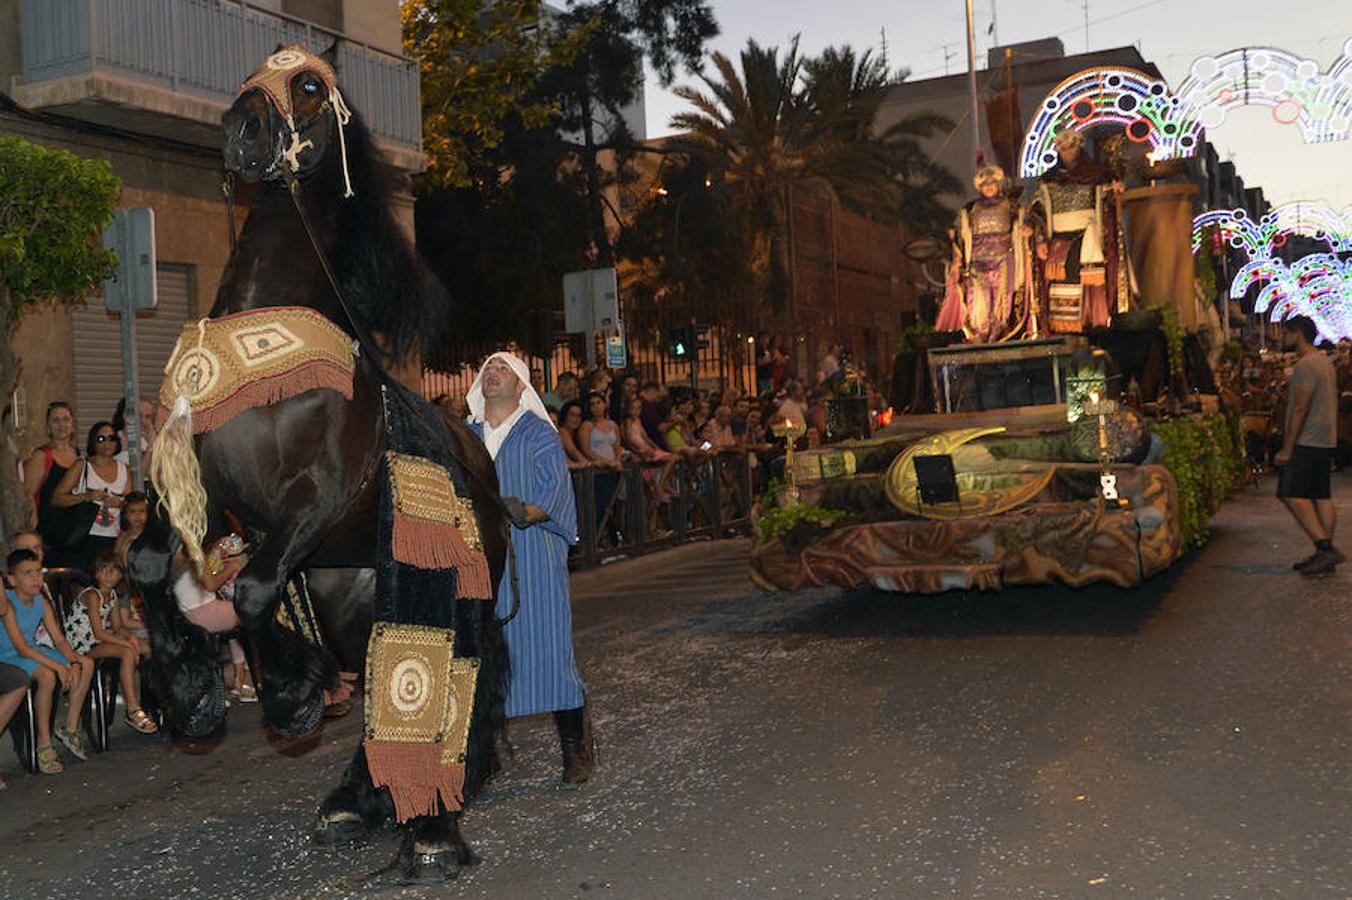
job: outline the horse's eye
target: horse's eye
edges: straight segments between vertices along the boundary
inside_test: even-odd
[[[320,84],[314,79],[307,78],[302,84],[302,90],[307,94],[317,94],[320,90]]]

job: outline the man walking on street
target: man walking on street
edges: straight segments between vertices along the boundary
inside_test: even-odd
[[[1331,360],[1314,346],[1317,333],[1313,320],[1297,315],[1282,322],[1284,347],[1297,353],[1299,358],[1289,380],[1283,446],[1274,459],[1280,470],[1277,494],[1315,546],[1314,554],[1294,565],[1295,570],[1307,576],[1331,574],[1345,558],[1333,545],[1336,517],[1330,489],[1330,472],[1337,441],[1337,376]]]
[[[590,779],[596,762],[583,684],[575,666],[567,560],[569,546],[577,541],[575,499],[560,440],[541,399],[529,383],[529,371],[519,358],[499,351],[485,361],[467,395],[471,427],[483,441],[495,463],[501,494],[512,523],[511,534],[520,604],[518,612],[504,628],[512,668],[505,713],[510,718],[552,711],[561,741],[564,787],[579,787]],[[502,619],[510,615],[514,604],[511,571],[507,571],[499,588],[496,613]]]

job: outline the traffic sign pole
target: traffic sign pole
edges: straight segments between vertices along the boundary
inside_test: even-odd
[[[120,316],[125,430],[132,490],[139,490],[144,485],[140,441],[138,359],[136,340],[136,314],[139,309],[152,309],[157,305],[156,264],[153,209],[147,208],[118,210],[103,236],[103,246],[117,254],[118,265],[113,277],[104,282],[105,305]]]

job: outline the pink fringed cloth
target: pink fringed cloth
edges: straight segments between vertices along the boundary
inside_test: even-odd
[[[179,396],[186,398],[192,407],[194,434],[215,430],[246,409],[273,404],[308,391],[323,388],[335,390],[348,400],[352,397],[355,366],[353,339],[317,311],[307,307],[270,307],[186,323],[169,361],[160,390],[158,419],[162,426]]]
[[[393,505],[392,554],[396,561],[424,569],[456,569],[456,598],[485,600],[493,598],[493,586],[472,503],[469,499],[459,497],[446,469],[422,457],[387,451],[386,462]]]
[[[373,627],[367,653],[364,747],[373,785],[390,789],[398,821],[438,813],[438,801],[449,812],[463,807],[467,746],[480,661],[454,657],[455,632],[451,629],[377,621]]]

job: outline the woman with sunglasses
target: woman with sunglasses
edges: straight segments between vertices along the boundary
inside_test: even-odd
[[[115,428],[110,421],[100,421],[93,425],[88,435],[86,464],[73,466],[58,484],[52,500],[53,506],[66,507],[89,502],[98,503],[98,508],[85,540],[76,553],[78,560],[74,562],[83,572],[92,573],[94,561],[100,554],[113,551],[120,528],[120,511],[124,496],[130,489],[130,475],[127,465],[116,459],[120,444]]]

